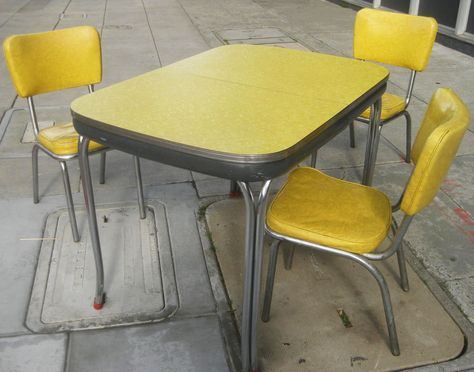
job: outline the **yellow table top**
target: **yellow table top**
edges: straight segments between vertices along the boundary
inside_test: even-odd
[[[122,133],[135,134],[208,152],[255,156],[285,152],[349,106],[388,78],[388,70],[378,65],[336,56],[272,47],[248,45],[231,45],[213,49],[174,64],[108,87],[76,99],[71,106],[72,111],[111,130],[115,128]]]

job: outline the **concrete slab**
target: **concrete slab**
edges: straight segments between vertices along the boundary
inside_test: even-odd
[[[87,227],[82,223],[81,242],[73,243],[67,210],[58,211],[48,217],[41,249],[26,322],[27,326],[35,332],[52,332],[160,321],[173,315],[178,306],[178,297],[174,273],[170,242],[168,234],[165,207],[157,201],[147,201],[148,208],[146,220],[140,220],[137,205],[105,206],[97,208],[99,216],[99,231],[104,264],[106,304],[100,312],[92,308],[93,297],[95,292],[95,263]],[[77,219],[85,220],[84,211],[77,210]]]
[[[462,214],[462,219],[469,225],[473,226],[474,231],[474,222],[472,222],[474,214],[474,194],[472,188],[474,184],[474,174],[472,171],[474,168],[474,155],[467,155],[465,156],[459,156],[455,159],[446,179],[441,188],[458,206],[458,213]],[[463,214],[464,210],[468,214]]]
[[[0,200],[0,234],[2,238],[0,254],[0,336],[16,335],[30,332],[23,326],[34,276],[44,226],[45,214],[56,208],[64,206],[64,197],[49,197],[47,202],[32,206],[31,198],[25,199],[17,198],[13,200]]]
[[[287,35],[280,30],[276,28],[259,28],[257,29],[236,29],[224,30],[216,32],[223,41],[226,42],[237,40],[251,39],[280,38],[287,38]]]
[[[223,195],[228,195],[230,190],[230,181],[228,180],[216,178],[210,178],[212,179],[207,179],[195,181],[195,183],[198,195],[200,198],[212,196]]]
[[[474,238],[472,234],[472,226],[468,218],[467,222],[460,208],[445,194],[439,193],[431,205],[419,214],[412,224],[412,228],[407,234],[406,238],[415,255],[424,265],[430,273],[442,282],[455,279],[466,278],[472,275],[474,268]]]
[[[284,20],[289,24],[304,28],[306,32],[312,32],[321,34],[325,33],[330,34],[354,27],[353,23],[355,16],[355,12],[349,8],[345,8],[327,1],[310,1],[298,0],[290,2],[282,0],[271,1],[267,0],[257,0],[256,2],[265,10],[277,13],[280,18]]]
[[[106,179],[103,185],[94,182],[94,190],[109,190],[119,188],[136,187],[136,181],[133,156],[129,154],[121,152],[117,150],[107,151],[106,160]],[[142,181],[144,186],[157,185],[191,181],[191,177],[190,172],[186,170],[162,164],[144,159],[140,159],[140,164],[142,175]],[[95,181],[99,172],[100,166],[100,161],[93,161],[99,158],[98,156],[91,157],[91,171]]]
[[[70,335],[70,352],[67,370],[71,372],[80,371],[98,371],[105,372],[128,371],[152,371],[161,372],[178,371],[201,372],[219,372],[230,371],[225,356],[225,351],[220,332],[218,320],[216,316],[201,317],[138,327],[121,328],[99,331],[78,332]]]
[[[106,86],[116,82],[130,78],[137,75],[160,67],[161,65],[153,37],[150,31],[147,18],[142,1],[115,1],[107,4],[107,11],[104,16],[102,37],[103,69],[104,73],[102,86]],[[127,61],[126,65],[122,61]]]
[[[161,64],[166,65],[207,50],[209,47],[198,30],[194,26],[188,15],[183,9],[182,5],[177,1],[165,1],[159,2],[147,0],[143,3],[146,9],[147,21],[155,43]]]
[[[388,348],[383,309],[376,284],[365,270],[346,260],[326,255],[313,253],[300,249],[295,256],[292,271],[283,270],[281,261],[278,265],[270,323],[260,323],[260,350],[262,369],[271,371],[278,370],[306,371],[323,370],[390,370],[408,368],[455,358],[462,352],[465,340],[461,331],[413,271],[409,271],[411,289],[407,294],[398,287],[398,277],[395,258],[378,266],[385,276],[390,287],[401,347],[401,356],[393,357]],[[232,305],[238,318],[241,305],[241,284],[244,238],[244,203],[237,200],[225,200],[211,205],[206,212],[206,217]],[[348,316],[353,327],[345,328],[337,312],[341,307]]]
[[[270,44],[270,45],[282,43],[292,43],[295,41],[294,40],[290,38],[285,36],[286,37],[272,38],[255,38],[243,39],[229,40],[225,42],[228,44],[245,44],[260,45],[264,44],[266,45]]]
[[[458,305],[461,310],[471,323],[474,323],[474,277],[469,277],[467,278],[448,281],[445,284],[446,289],[448,290],[454,302]]]
[[[59,335],[35,335],[0,338],[0,370],[12,372],[32,371],[43,372],[63,372],[66,358],[67,335],[63,334]]]
[[[278,43],[271,43],[267,45],[269,45],[279,47],[292,49],[305,51],[309,51],[310,49],[307,47],[298,42],[288,42],[290,43],[282,42]]]
[[[36,142],[35,136],[32,123],[28,121],[25,131],[21,140],[21,143],[32,143]],[[43,129],[51,127],[55,125],[54,121],[48,120],[50,121],[40,121],[38,122],[38,126],[40,131]]]
[[[2,198],[7,199],[11,199],[21,197],[29,198],[30,204],[28,208],[35,208],[32,198],[32,173],[31,158],[9,158],[0,160],[0,187],[2,191]],[[38,161],[39,173],[39,189],[40,203],[43,203],[42,198],[46,196],[57,195],[65,195],[64,194],[64,188],[59,163],[51,158],[44,156],[40,156]],[[77,160],[67,162],[72,193],[77,193],[79,190],[79,168]],[[99,161],[96,156],[95,159],[91,158],[91,162]],[[65,204],[65,197],[63,196],[62,199]]]
[[[257,0],[160,0],[156,1],[126,0],[38,0],[3,0],[0,12],[0,39],[15,33],[35,32],[87,23],[96,26],[103,35],[104,81],[97,89],[206,49],[222,45],[214,30],[277,28],[311,50],[340,55],[351,55],[354,10],[319,0]],[[31,204],[31,185],[30,145],[18,145],[29,116],[24,115],[23,122],[17,121],[10,134],[16,131],[15,140],[8,149],[0,143],[0,187],[3,199],[0,203],[0,232],[3,244],[0,252],[0,341],[12,340],[12,335],[28,333],[23,324],[40,244],[39,240],[18,240],[41,237],[46,216],[65,204],[59,172],[53,161],[41,156],[40,164],[40,180],[41,204]],[[169,214],[169,229],[173,245],[181,307],[169,324],[184,317],[198,317],[215,312],[218,305],[213,297],[205,264],[200,239],[207,239],[197,233],[196,216],[200,215],[197,194],[208,195],[203,202],[209,202],[213,193],[227,192],[228,182],[204,176],[193,176],[196,181],[209,180],[208,184],[190,183],[189,174],[143,162],[146,197],[163,200]],[[444,193],[434,211],[426,211],[437,217],[433,224],[414,224],[411,229],[432,230],[425,238],[413,241],[411,247],[418,257],[427,256],[423,263],[466,315],[465,323],[472,322],[472,278],[469,274],[472,248],[468,236],[472,214],[472,187],[470,158],[474,142],[468,135],[460,150],[464,160],[459,157],[442,189]],[[436,44],[428,69],[417,77],[415,97],[411,110],[417,126],[432,91],[442,85],[454,87],[474,113],[474,101],[472,97],[472,59]],[[118,371],[125,363],[119,354],[138,355],[135,369],[157,369],[157,360],[171,370],[183,370],[176,359],[167,364],[160,361],[174,356],[171,348],[152,349],[134,341],[126,346],[121,340],[118,354],[112,349],[109,354],[118,361],[108,359],[96,351],[87,331],[83,340],[92,344],[72,353],[74,362],[93,354],[96,359],[91,363],[74,364],[75,370],[90,370],[89,366],[106,366],[110,362]],[[99,185],[93,180],[98,203],[135,202],[136,194],[131,157],[111,151],[108,163],[106,185]],[[357,132],[357,150],[348,149],[348,133],[342,133],[332,148],[328,145],[320,151],[318,166],[347,179],[359,180],[361,171],[359,151],[363,154],[366,129],[361,125]],[[399,162],[399,155],[385,143],[381,145],[374,183],[395,199],[411,167]],[[85,93],[85,88],[38,96],[35,101],[40,111],[40,120],[54,120],[61,122],[70,120],[69,105],[74,98]],[[0,63],[0,112],[13,106],[15,95],[5,64]],[[467,354],[449,363],[419,369],[424,371],[472,369],[473,363],[465,364],[471,347],[467,344]],[[384,128],[383,135],[397,147],[403,148],[403,121]],[[29,370],[48,364],[39,364],[30,368],[29,360],[23,358],[31,349],[21,349],[21,343],[7,349],[6,358],[14,354],[19,367]],[[407,74],[392,68],[390,90],[406,87]],[[177,345],[181,339],[189,340],[179,332],[171,333],[166,345]],[[77,162],[69,165],[76,191],[79,182]],[[238,339],[231,330],[230,342],[238,359]],[[45,115],[57,105],[65,112],[60,115]],[[52,344],[41,351],[45,357],[56,350]],[[231,327],[232,320],[220,318],[221,327]],[[94,177],[97,173],[98,157],[92,157]],[[83,204],[82,194],[74,194],[77,205]],[[24,99],[17,99],[15,107],[26,107]],[[118,344],[114,341],[98,344],[98,348]],[[207,333],[203,330],[201,344],[207,345]],[[117,332],[116,337],[131,337],[125,332]],[[183,358],[184,370],[188,370],[188,359]],[[154,343],[156,339],[145,337],[146,342]],[[5,357],[3,352],[0,358],[0,370]],[[210,364],[215,355],[207,354]],[[54,362],[48,370],[56,370]],[[202,370],[213,370],[206,365]]]

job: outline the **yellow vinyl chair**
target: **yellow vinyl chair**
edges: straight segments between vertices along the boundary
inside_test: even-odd
[[[33,100],[34,95],[87,85],[90,93],[94,91],[94,84],[101,82],[102,76],[101,48],[99,34],[95,28],[88,26],[81,26],[53,31],[32,34],[14,35],[5,39],[3,46],[6,62],[18,95],[27,99],[29,111],[36,140],[32,150],[33,180],[33,197],[34,203],[39,203],[38,178],[38,150],[41,150],[60,163],[72,232],[74,241],[79,241],[79,237],[66,161],[77,157],[79,135],[75,130],[72,123],[57,125],[40,130]],[[91,141],[89,147],[90,153],[101,153],[100,172],[100,183],[105,183],[105,158],[107,148],[101,144]],[[139,159],[135,156],[135,160],[140,206],[140,217],[145,218],[145,212],[139,164]]]
[[[412,96],[416,73],[425,70],[428,64],[438,28],[436,20],[429,17],[416,16],[366,8],[358,12],[355,19],[353,48],[354,58],[362,60],[372,61],[400,67],[410,70],[410,75],[405,97],[387,93],[382,96],[380,130],[388,123],[401,116],[406,118],[406,145],[405,160],[408,164],[411,160],[411,117],[407,110]],[[366,109],[357,120],[366,123],[370,123],[370,109]],[[354,124],[350,123],[350,146],[355,148]]]
[[[400,355],[399,347],[389,290],[382,274],[369,260],[383,260],[397,253],[400,273],[401,287],[408,292],[408,281],[402,245],[403,238],[414,216],[429,204],[435,196],[453,160],[470,121],[468,109],[451,89],[441,88],[436,91],[431,100],[412,149],[415,166],[399,202],[392,207],[389,198],[383,193],[374,188],[334,178],[315,169],[306,167],[298,168],[291,173],[287,182],[274,199],[267,213],[266,227],[268,234],[274,238],[271,248],[262,319],[268,322],[279,246],[282,240],[294,243],[287,262],[291,261],[295,246],[304,246],[314,250],[333,254],[351,259],[367,269],[377,281],[382,295],[392,355]],[[387,237],[392,228],[393,238],[388,248],[382,252],[374,252]],[[400,227],[393,218],[392,213],[400,209],[404,214]]]

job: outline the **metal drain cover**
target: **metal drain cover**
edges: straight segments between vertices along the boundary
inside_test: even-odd
[[[140,221],[138,209],[135,205],[101,207],[97,211],[105,277],[106,304],[101,311],[94,310],[92,305],[95,288],[95,264],[84,210],[77,211],[77,217],[81,224],[81,242],[73,242],[67,210],[58,211],[48,217],[26,321],[27,327],[36,332],[56,332],[60,331],[159,321],[172,315],[178,307],[178,299],[165,211],[165,207],[160,202],[148,203],[147,218]]]

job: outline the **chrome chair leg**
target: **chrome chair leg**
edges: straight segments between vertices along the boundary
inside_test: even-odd
[[[35,204],[39,203],[39,193],[38,172],[38,153],[39,147],[36,145],[34,145],[32,151],[32,173],[33,181],[32,179],[33,185],[33,201]]]
[[[104,185],[105,181],[106,161],[106,153],[104,150],[100,155],[100,170],[99,183]]]
[[[318,151],[316,150],[314,150],[311,155],[310,166],[313,168],[317,167],[316,166],[317,159],[317,155]]]
[[[64,187],[70,223],[74,242],[78,242],[80,239],[78,231],[72,195],[69,178],[67,166],[65,161],[59,161],[62,173]]]
[[[146,210],[143,193],[143,188],[141,174],[140,160],[138,156],[134,156],[134,161],[136,178],[137,186],[137,192],[139,208],[140,218],[145,220],[146,216]]]
[[[376,280],[379,286],[383,302],[386,320],[389,336],[390,348],[393,355],[396,356],[400,355],[400,352],[395,322],[390,296],[389,290],[385,280],[383,276],[377,268],[358,256],[355,261],[359,263],[369,271]],[[353,259],[356,257],[350,257]]]
[[[292,266],[295,249],[295,245],[291,245],[290,247],[285,247],[283,250],[284,266],[286,270],[291,270]]]
[[[352,148],[355,148],[355,128],[353,120],[349,125],[350,144],[351,149]]]
[[[281,241],[276,239],[274,239],[270,248],[270,253],[268,267],[266,282],[262,315],[261,320],[268,323],[270,313],[272,298],[275,275],[279,248]]]
[[[405,111],[404,115],[406,119],[406,143],[405,162],[410,164],[411,160],[411,131],[412,133],[411,126],[411,117],[408,111]]]
[[[410,291],[409,290],[409,284],[406,266],[406,263],[403,248],[403,242],[399,244],[401,245],[397,251],[397,258],[399,267],[400,277],[400,285],[402,289],[406,292]]]

